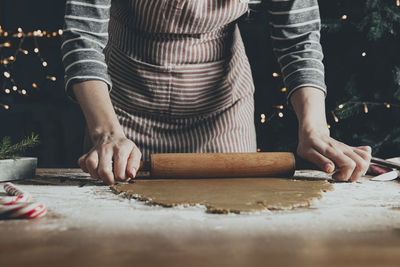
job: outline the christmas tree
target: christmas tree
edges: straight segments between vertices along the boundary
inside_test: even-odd
[[[319,1],[322,24],[321,39],[325,57],[324,62],[326,69],[326,82],[328,87],[327,106],[327,117],[331,132],[331,136],[350,145],[370,145],[373,149],[373,154],[382,157],[399,156],[400,147],[400,0],[359,0],[343,1]],[[258,134],[260,150],[265,151],[290,150],[295,152],[297,141],[297,128],[295,114],[287,107],[284,95],[285,89],[279,74],[279,68],[276,63],[268,64],[260,63],[260,55],[263,60],[270,63],[274,61],[273,55],[261,55],[266,48],[254,47],[254,43],[249,43],[248,40],[261,36],[260,32],[268,32],[268,27],[264,25],[268,15],[263,13],[266,9],[260,1],[253,1],[253,6],[246,22],[241,24],[246,42],[247,49],[252,66],[256,85],[256,123],[258,127]],[[246,33],[250,28],[246,23],[259,26],[252,33]],[[270,41],[266,40],[267,46]]]
[[[323,13],[323,32],[325,37],[323,41],[326,55],[327,75],[327,82],[331,89],[329,105],[332,110],[332,127],[331,131],[332,135],[343,141],[356,145],[361,144],[367,144],[371,146],[375,155],[379,155],[383,157],[398,156],[400,149],[400,50],[400,0],[368,0],[366,1],[336,1],[332,3],[328,2],[321,6],[321,10],[335,10],[329,14]],[[343,51],[336,57],[329,56],[333,49]],[[334,42],[336,46],[332,46],[333,40],[343,40]]]

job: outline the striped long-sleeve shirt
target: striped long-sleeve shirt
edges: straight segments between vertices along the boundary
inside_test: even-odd
[[[297,89],[307,86],[314,87],[326,92],[326,87],[324,79],[324,66],[322,62],[323,56],[320,40],[320,20],[319,9],[317,0],[267,0],[271,21],[271,38],[273,42],[273,49],[279,62],[288,98]],[[111,0],[66,0],[66,7],[63,41],[61,48],[63,56],[62,60],[65,68],[65,88],[68,96],[72,101],[77,102],[71,88],[71,84],[91,80],[100,80],[106,82],[110,91],[112,86],[111,80],[108,74],[103,52],[108,40],[108,24],[110,17]],[[225,0],[229,1],[240,1],[238,0]]]

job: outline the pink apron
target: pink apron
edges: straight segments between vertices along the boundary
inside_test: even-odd
[[[236,20],[247,11],[247,0],[113,0],[109,25],[109,41],[105,49],[106,60],[113,85],[110,95],[116,113],[127,137],[135,142],[143,154],[143,160],[148,159],[151,153],[196,152],[256,152],[256,139],[254,123],[254,87],[250,68]]]

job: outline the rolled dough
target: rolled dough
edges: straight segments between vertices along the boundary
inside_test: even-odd
[[[234,213],[259,211],[267,209],[272,210],[277,210],[292,209],[298,207],[305,207],[309,206],[313,199],[320,198],[323,191],[332,190],[332,185],[326,181],[322,180],[311,181],[307,180],[296,180],[280,178],[227,178],[225,179],[202,179],[180,180],[137,180],[133,183],[127,184],[121,184],[111,187],[114,192],[119,193],[124,193],[124,196],[146,201],[152,204],[160,205],[166,207],[171,207],[179,205],[189,206],[193,206],[198,204],[206,206],[208,213]]]

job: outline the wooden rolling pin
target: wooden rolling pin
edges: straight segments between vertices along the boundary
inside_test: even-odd
[[[261,153],[178,153],[152,154],[150,157],[150,162],[142,162],[141,166],[141,170],[150,171],[150,177],[159,178],[200,178],[223,177],[250,177],[273,176],[284,176],[289,177],[293,176],[295,169],[315,169],[315,167],[301,159],[295,157],[293,153],[287,152],[263,152]]]

